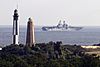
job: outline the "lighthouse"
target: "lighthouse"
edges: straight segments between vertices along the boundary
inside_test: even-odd
[[[13,21],[13,44],[14,44],[18,45],[19,43],[18,44],[19,40],[19,28],[18,17],[18,13],[17,9],[14,10]]]
[[[27,25],[27,30],[26,41],[26,45],[30,47],[35,46],[35,42],[34,29],[34,21],[33,23],[32,18],[29,18]]]

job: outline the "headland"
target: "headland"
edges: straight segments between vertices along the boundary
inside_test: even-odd
[[[90,52],[96,50],[94,51],[100,50],[100,48],[94,48],[96,49],[92,48],[94,49],[90,48],[91,49],[87,48],[82,48],[81,46],[77,45],[62,45],[62,42],[60,41],[56,42],[52,42],[52,41],[48,43],[36,43],[35,46],[30,47],[26,45],[22,44],[16,45],[17,44],[12,44],[8,46],[2,48],[2,50],[0,50],[0,67],[92,67],[90,66],[95,67],[99,67],[100,63],[100,56],[96,54],[92,54],[86,53],[90,51]]]

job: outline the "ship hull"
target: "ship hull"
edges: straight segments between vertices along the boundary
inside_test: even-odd
[[[45,31],[77,31],[82,29],[82,27],[71,27],[63,28],[51,27],[42,27],[42,30]]]
[[[69,25],[65,23],[65,22],[64,20],[62,25],[61,21],[61,19],[58,24],[56,25],[58,26],[46,26],[42,27],[42,30],[45,31],[77,31],[82,29],[84,27],[79,27],[69,26]]]

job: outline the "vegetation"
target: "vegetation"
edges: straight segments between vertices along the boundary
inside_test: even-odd
[[[21,44],[19,45],[10,45],[3,48],[0,52],[0,67],[100,67],[100,59],[99,59],[100,57],[95,55],[93,55],[85,54],[85,49],[81,48],[80,46],[74,45],[62,45],[62,42],[50,42],[48,43],[40,43],[35,45],[37,46],[33,47],[29,47]]]

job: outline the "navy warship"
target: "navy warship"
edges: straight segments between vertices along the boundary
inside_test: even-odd
[[[42,29],[44,31],[73,31],[71,30],[76,31],[80,30],[84,27],[80,27],[70,26],[67,24],[66,23],[64,20],[62,24],[61,19],[58,24],[55,26],[43,26]]]

